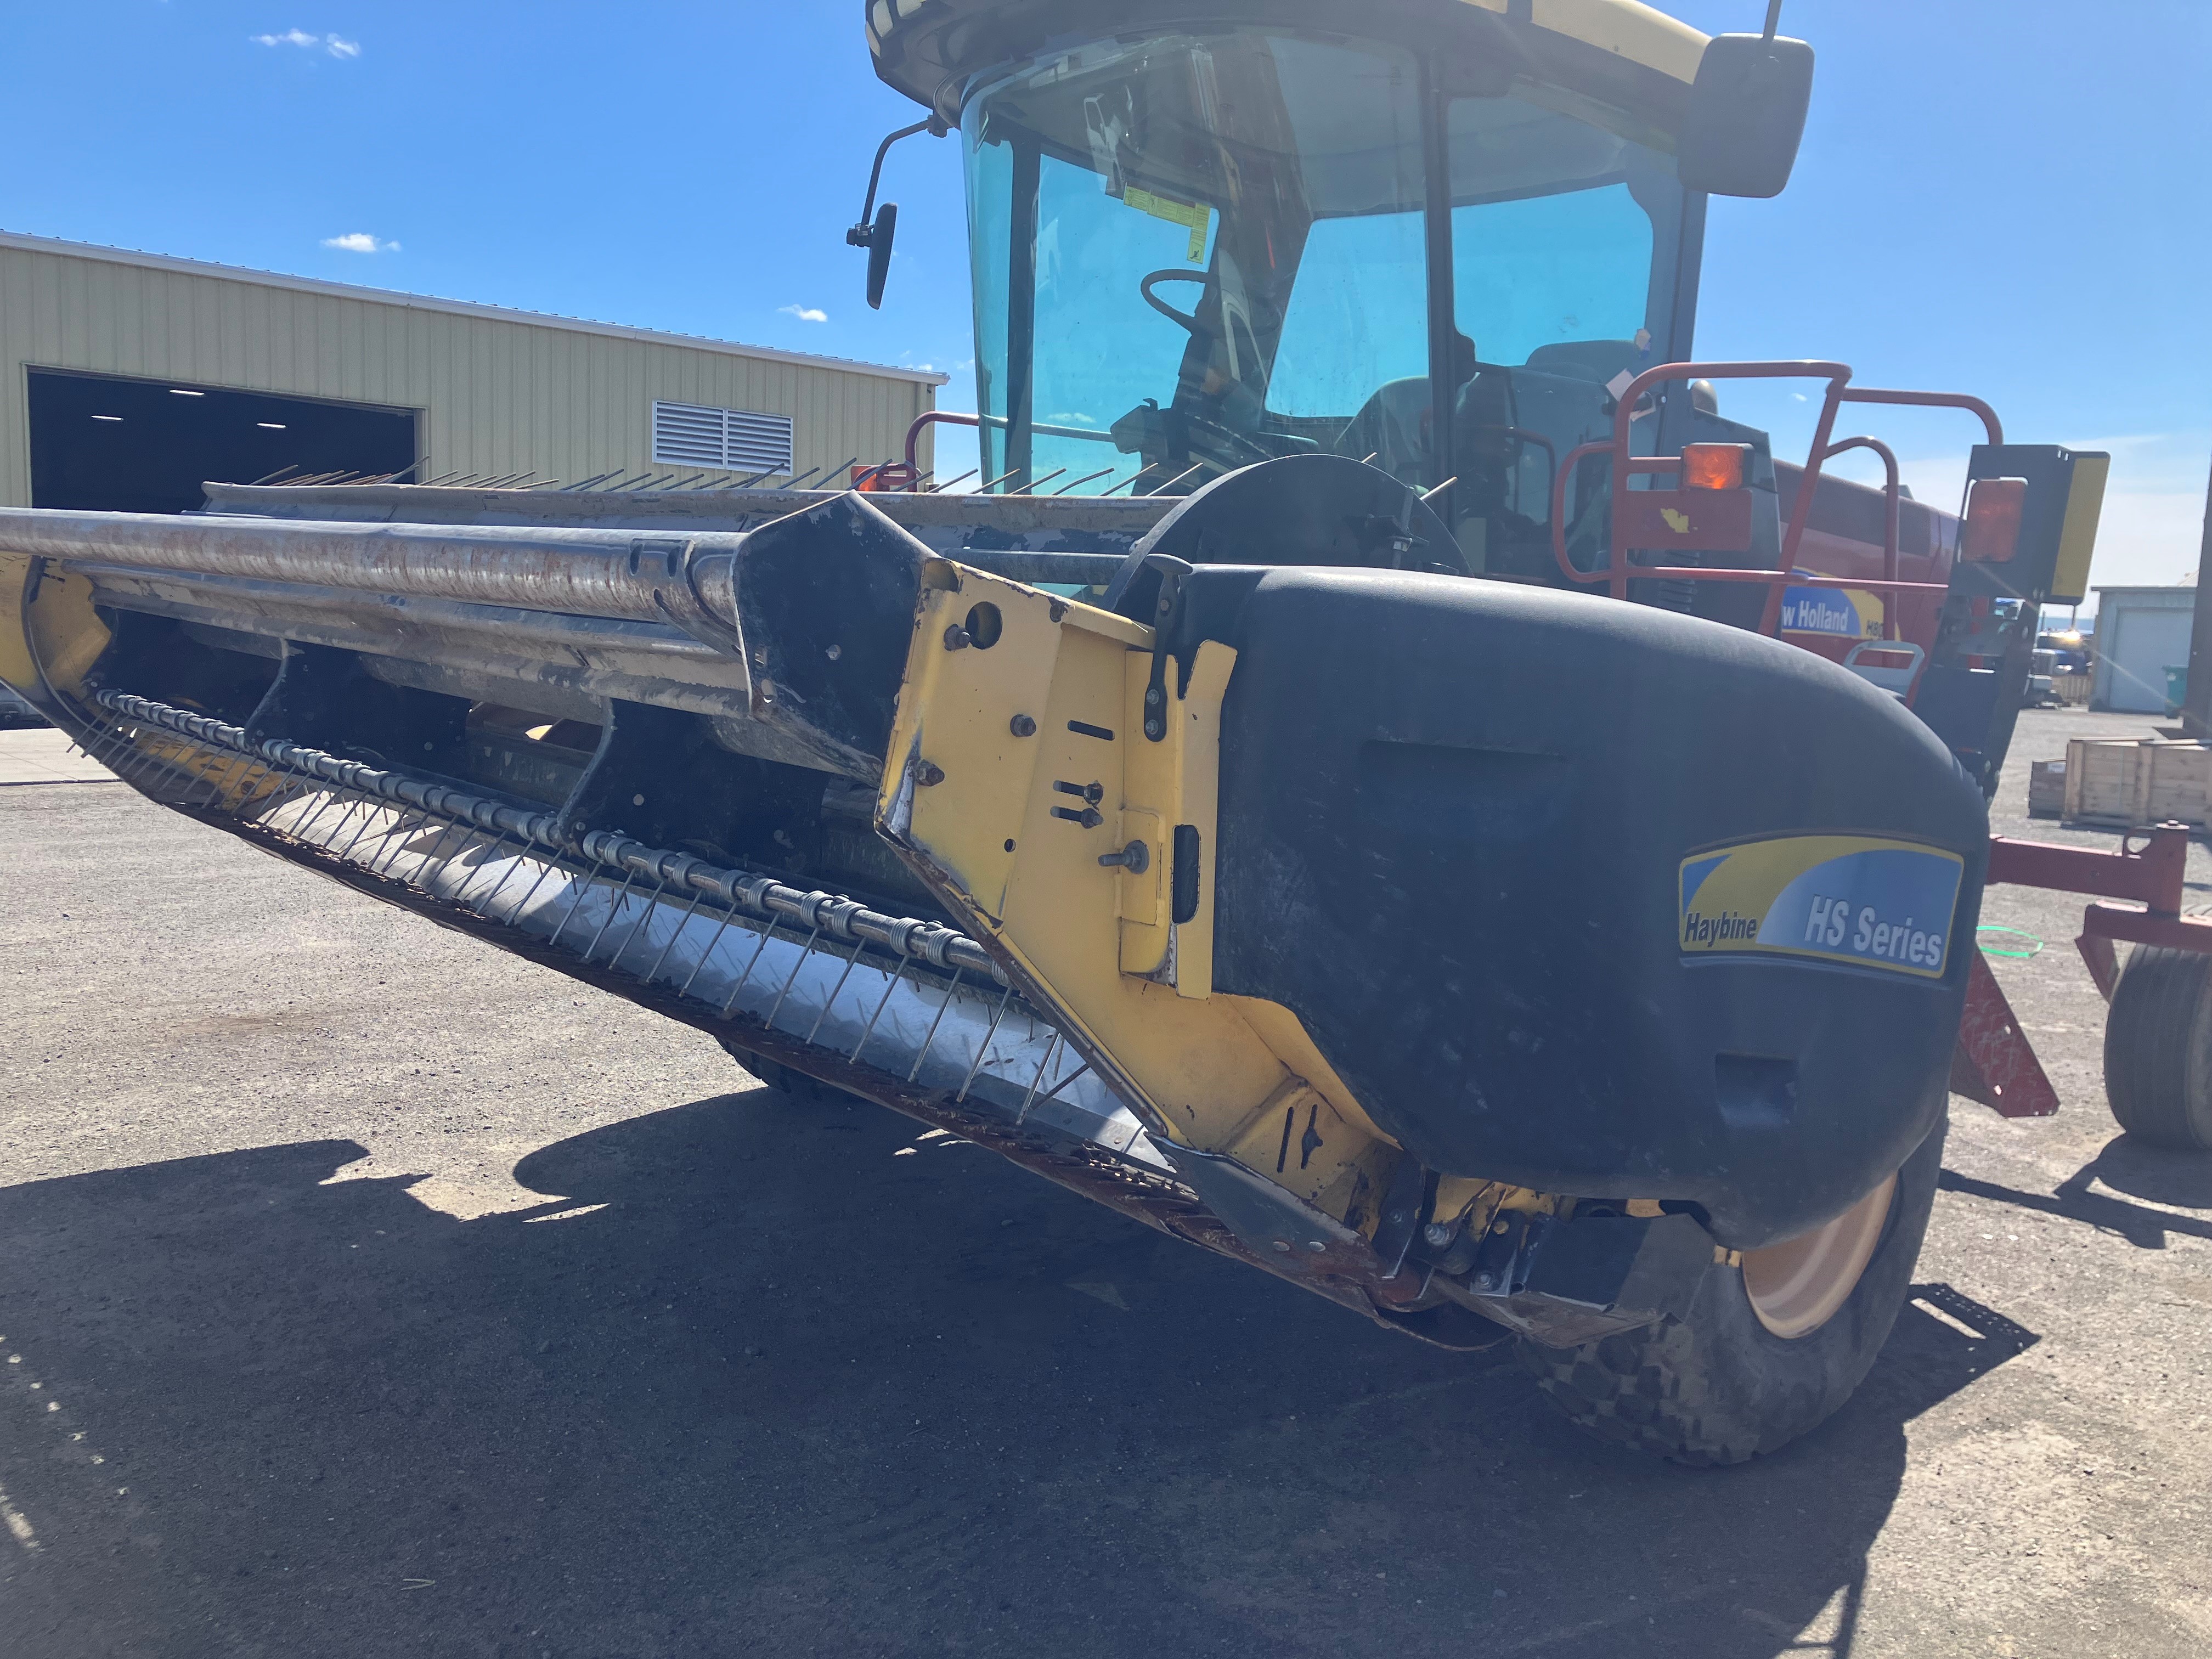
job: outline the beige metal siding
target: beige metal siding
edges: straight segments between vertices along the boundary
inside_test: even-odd
[[[798,469],[896,458],[911,420],[934,404],[934,386],[909,376],[716,348],[409,303],[313,291],[248,276],[155,268],[114,258],[0,245],[0,362],[9,377],[0,403],[0,504],[30,504],[27,372],[31,368],[91,371],[416,410],[427,477],[457,471],[489,476],[527,471],[572,481],[617,468],[651,471],[651,406],[655,398],[791,416]]]

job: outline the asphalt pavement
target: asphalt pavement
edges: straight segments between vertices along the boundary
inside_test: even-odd
[[[2118,1137],[2100,1093],[2101,1004],[2071,949],[2081,900],[2009,889],[1990,895],[1997,970],[2065,1099],[2057,1119],[2013,1123],[1955,1100],[1946,1174],[1912,1304],[1860,1395],[1806,1441],[1747,1468],[1696,1472],[1596,1445],[1554,1417],[1503,1349],[1467,1358],[1426,1348],[1060,1192],[979,1151],[866,1105],[804,1106],[752,1083],[707,1039],[166,813],[112,784],[53,782],[0,793],[0,1653],[11,1659],[107,1656],[687,1656],[1677,1655],[1713,1658],[2201,1655],[2212,1646],[2212,1160],[2156,1152]],[[2111,845],[2023,817],[2025,763],[2062,754],[2066,735],[2148,730],[2143,720],[2058,713],[2027,717],[1996,817],[2002,831]]]

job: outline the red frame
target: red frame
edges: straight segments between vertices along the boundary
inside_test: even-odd
[[[1947,585],[1903,581],[1898,578],[1901,489],[1895,457],[1887,446],[1871,436],[1832,439],[1837,416],[1844,402],[1960,408],[1979,416],[1992,446],[2003,443],[2002,423],[1988,403],[1966,394],[1850,387],[1850,367],[1838,362],[1809,360],[1663,364],[1646,370],[1624,389],[1616,402],[1613,437],[1577,446],[1553,471],[1551,508],[1553,544],[1556,562],[1565,578],[1578,585],[1607,584],[1613,597],[1626,599],[1632,580],[1679,580],[1764,584],[1770,591],[1758,631],[1778,636],[1784,595],[1790,586],[1942,594]],[[1810,452],[1783,538],[1780,570],[1759,570],[1632,565],[1617,529],[1606,568],[1587,574],[1573,567],[1565,542],[1565,490],[1577,466],[1587,456],[1605,453],[1613,461],[1609,485],[1615,526],[1630,521],[1630,477],[1680,471],[1680,457],[1637,457],[1631,453],[1630,427],[1636,406],[1646,392],[1661,383],[1698,379],[1823,379],[1828,385]],[[1863,447],[1884,459],[1887,477],[1885,574],[1876,580],[1796,574],[1796,560],[1809,520],[1822,465],[1835,456]],[[1886,617],[1884,638],[1897,637],[1893,614]]]
[[[2086,906],[2083,929],[2075,944],[2101,994],[2109,1002],[2118,977],[2116,942],[2126,942],[2212,952],[2212,919],[2182,916],[2189,836],[2186,825],[2164,824],[2150,830],[2139,843],[2125,834],[2117,852],[1992,837],[1986,885],[2019,884],[2134,902],[2144,907],[2137,910],[2100,902]]]

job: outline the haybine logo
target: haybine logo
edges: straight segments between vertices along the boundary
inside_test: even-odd
[[[1760,918],[1729,911],[1717,917],[1693,914],[1685,915],[1685,945],[1707,947],[1733,940],[1752,940],[1757,938]]]
[[[1747,844],[1686,858],[1680,866],[1681,946],[1686,955],[1750,951],[1811,957],[1931,978],[1945,972],[1964,862],[1959,854],[1917,844],[1867,836],[1795,836]]]

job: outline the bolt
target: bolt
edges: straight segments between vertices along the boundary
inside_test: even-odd
[[[1493,1289],[1495,1285],[1495,1278],[1492,1273],[1486,1271],[1475,1274],[1474,1282],[1478,1288],[1486,1291]]]
[[[1290,1253],[1292,1247],[1288,1242],[1279,1239],[1273,1241],[1273,1245],[1275,1250],[1281,1253]]]
[[[642,807],[646,803],[646,798],[641,793],[634,794],[631,804],[634,807]]]
[[[1162,702],[1162,692],[1159,687],[1152,687],[1147,690],[1146,702],[1148,706],[1157,706]]]
[[[841,659],[842,653],[841,645],[834,643],[826,647],[826,655],[830,660],[834,661]]]
[[[1307,1243],[1307,1249],[1310,1251],[1317,1254],[1325,1253],[1327,1247],[1326,1243],[1321,1240],[1310,1240]]]
[[[1130,841],[1119,853],[1100,856],[1097,861],[1103,866],[1124,868],[1132,873],[1142,874],[1148,870],[1150,862],[1149,847],[1142,839]]]
[[[946,775],[942,768],[933,762],[923,761],[917,768],[915,773],[915,781],[921,787],[934,787],[943,782]]]
[[[1424,1238],[1431,1247],[1440,1249],[1449,1246],[1456,1232],[1454,1224],[1443,1222],[1432,1222],[1425,1226]]]
[[[972,637],[964,628],[957,623],[947,628],[944,635],[944,646],[948,652],[955,652],[967,648],[973,643]]]
[[[1016,714],[1010,722],[1010,731],[1014,737],[1025,738],[1034,736],[1037,729],[1035,719],[1026,714]]]

